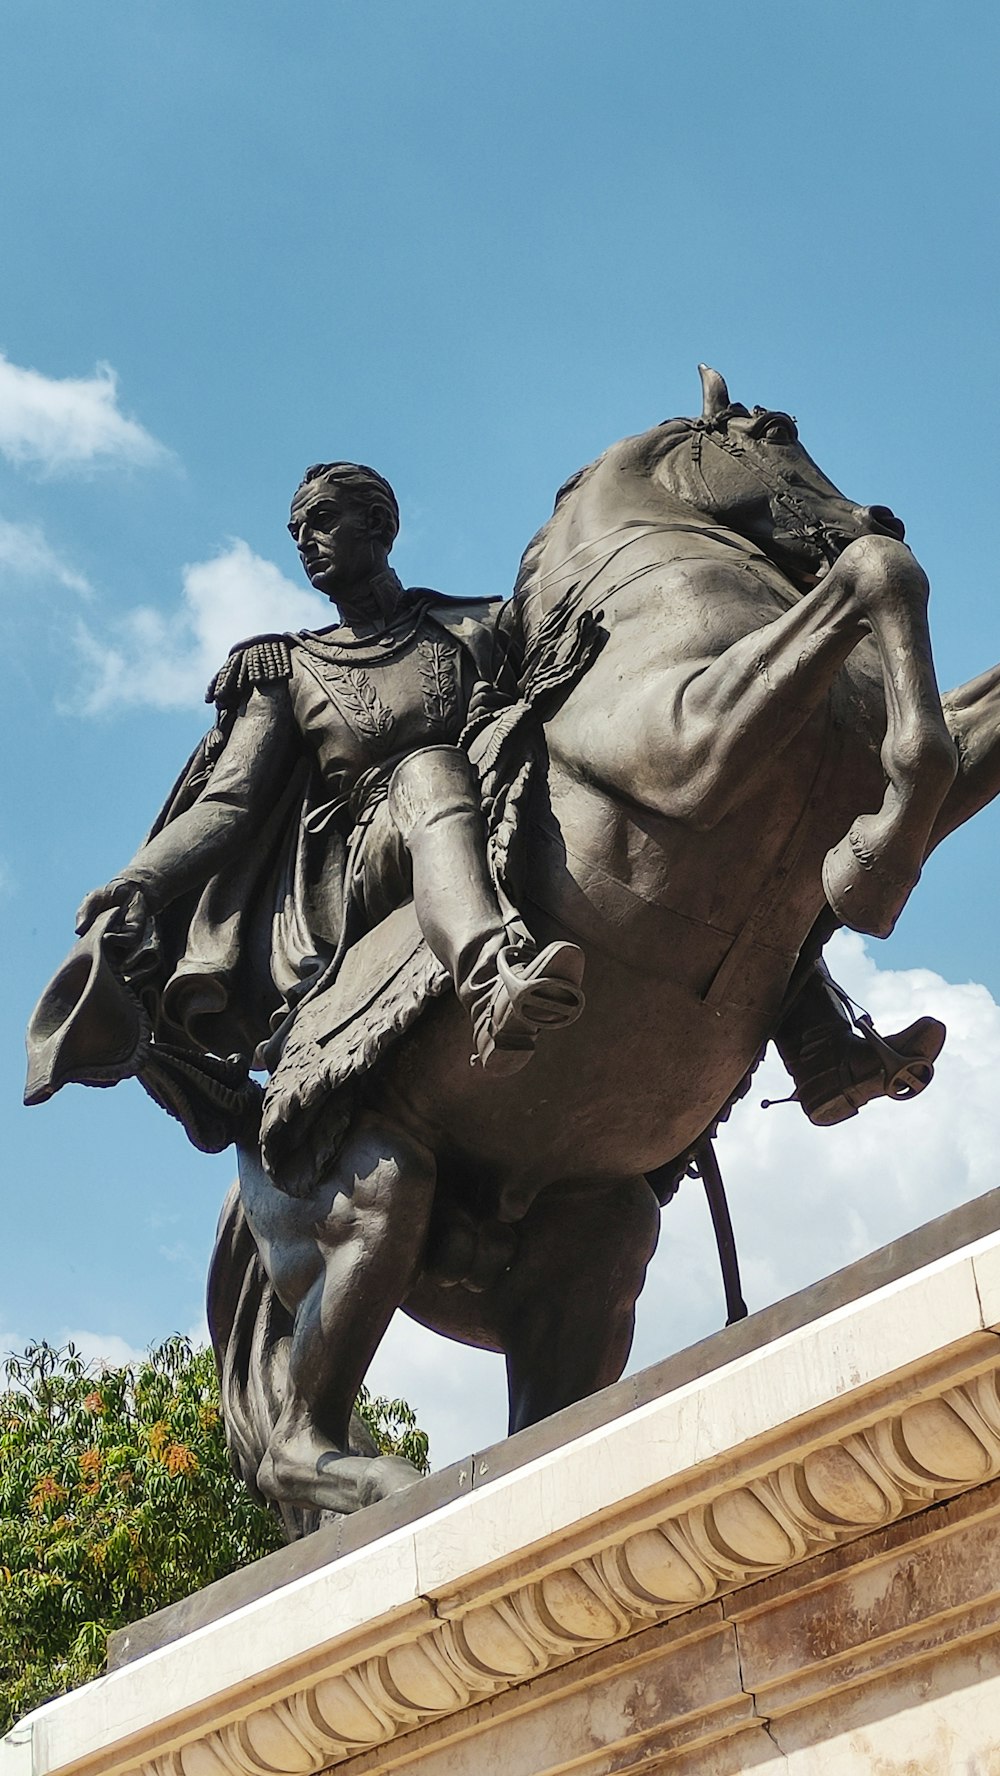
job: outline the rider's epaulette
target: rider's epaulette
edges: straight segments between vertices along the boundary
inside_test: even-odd
[[[276,633],[257,637],[233,648],[224,664],[211,681],[206,692],[206,702],[214,702],[221,710],[237,707],[255,686],[289,679],[292,669],[290,639],[287,635]]]

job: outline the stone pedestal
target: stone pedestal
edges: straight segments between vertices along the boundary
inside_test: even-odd
[[[0,1747],[0,1776],[367,1776],[388,1770],[418,1776],[668,1773],[672,1776],[921,1776],[1000,1776],[1000,1221],[997,1192],[755,1318],[215,1587],[116,1638],[110,1675],[26,1718]]]

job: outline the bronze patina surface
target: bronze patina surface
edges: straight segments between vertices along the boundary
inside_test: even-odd
[[[893,512],[846,499],[808,457],[788,414],[734,403],[718,373],[703,369],[703,411],[619,442],[566,483],[524,557],[512,600],[456,602],[401,585],[387,561],[398,523],[395,495],[375,471],[347,462],[313,465],[294,497],[290,528],[310,580],[337,603],[341,623],[321,632],[259,636],[235,648],[209,688],[217,718],[136,857],[82,905],[77,946],[43,996],[29,1029],[29,1101],[40,1102],[70,1079],[103,1086],[134,1075],[204,1150],[236,1145],[241,1182],[224,1207],[208,1290],[230,1445],[245,1480],[280,1510],[291,1535],[411,1485],[415,1471],[374,1451],[350,1423],[357,1388],[397,1307],[444,1334],[506,1354],[513,1431],[536,1423],[620,1377],[663,1203],[692,1160],[711,1178],[707,1139],[773,1038],[812,1121],[838,1122],[878,1095],[908,1098],[928,1084],[945,1031],[931,1016],[886,1039],[856,1021],[822,964],[822,947],[839,923],[876,936],[889,933],[932,847],[1000,792],[1000,668],[941,698],[926,620],[928,583]]]

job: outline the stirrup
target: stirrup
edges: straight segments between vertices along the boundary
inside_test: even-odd
[[[855,1116],[864,1105],[881,1095],[898,1102],[908,1101],[926,1089],[934,1075],[934,1066],[945,1040],[945,1026],[937,1019],[924,1017],[887,1039],[880,1036],[868,1018],[855,1019],[856,1033],[845,1052],[832,1055],[825,1065],[815,1066],[803,1082],[798,1080],[795,1094],[809,1120],[818,1126],[831,1126]]]
[[[471,1061],[498,1075],[516,1071],[530,1060],[538,1033],[570,1025],[580,1017],[585,1002],[581,984],[584,967],[584,953],[573,943],[559,940],[547,946],[529,961],[518,964],[513,946],[505,946],[496,955],[496,981],[475,1023],[475,1051]]]

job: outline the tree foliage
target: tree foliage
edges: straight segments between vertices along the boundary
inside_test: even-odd
[[[213,1355],[176,1336],[150,1352],[145,1361],[119,1369],[87,1365],[72,1344],[60,1350],[40,1342],[7,1361],[8,1388],[0,1395],[0,1732],[39,1703],[100,1674],[108,1633],[179,1599],[278,1547],[283,1539],[276,1519],[253,1500],[231,1469],[223,1434]],[[372,1398],[363,1391],[357,1407],[383,1452],[401,1454],[426,1472],[428,1444],[406,1402]]]

